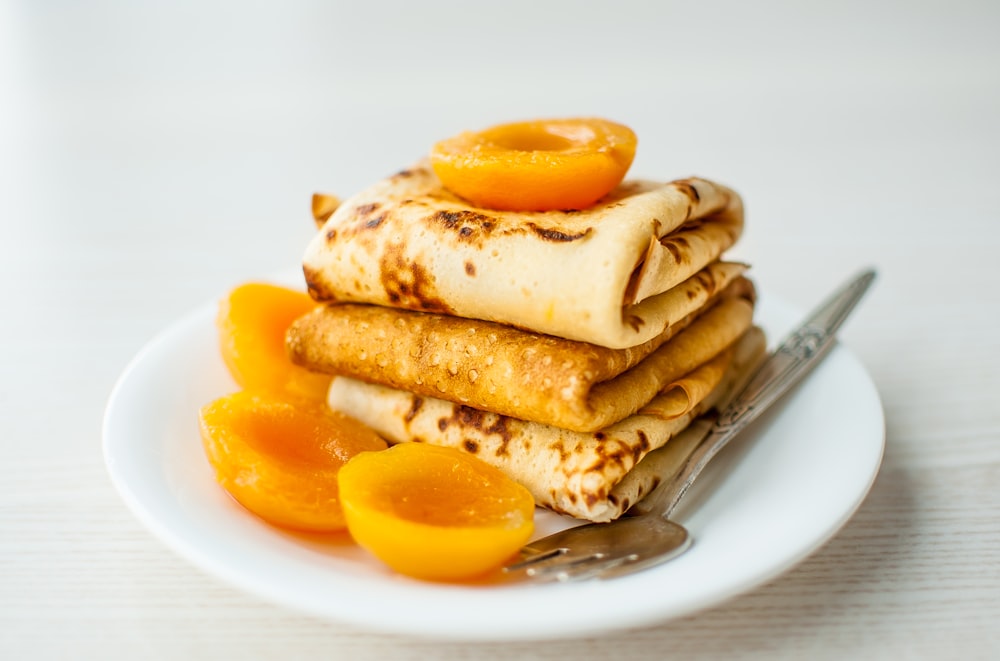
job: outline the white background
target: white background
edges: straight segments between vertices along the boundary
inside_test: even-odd
[[[471,658],[746,657],[984,658],[997,651],[1000,443],[998,313],[1000,221],[1000,5],[993,2],[542,2],[218,3],[52,2],[0,3],[0,658]],[[503,647],[378,636],[309,618],[240,593],[191,567],[153,539],[127,511],[108,481],[100,450],[101,413],[115,379],[136,350],[173,319],[246,279],[294,267],[312,230],[308,199],[315,190],[345,196],[421,157],[437,139],[515,118],[601,115],[633,126],[640,139],[633,175],[667,179],[695,174],[723,181],[743,193],[748,229],[737,250],[764,289],[804,309],[849,272],[874,264],[881,276],[876,289],[842,335],[876,380],[886,408],[888,443],[883,471],[867,502],[839,536],[802,565],[772,583],[705,613],[657,627],[586,640]]]

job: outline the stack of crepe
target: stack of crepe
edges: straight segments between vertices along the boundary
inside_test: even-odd
[[[589,209],[571,212],[503,212],[473,207],[444,188],[427,163],[419,163],[350,198],[326,216],[304,256],[303,268],[311,296],[326,304],[296,321],[289,330],[286,344],[295,363],[333,375],[328,405],[368,424],[392,443],[414,441],[461,448],[494,465],[528,488],[539,505],[582,519],[604,522],[618,517],[664,479],[670,460],[664,446],[720,401],[742,380],[765,350],[762,333],[753,326],[754,290],[742,264],[721,259],[742,233],[743,211],[740,196],[722,185],[698,178],[662,183],[627,181]]]

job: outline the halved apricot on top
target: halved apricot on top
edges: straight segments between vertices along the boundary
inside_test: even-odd
[[[637,141],[635,133],[624,125],[597,118],[539,120],[504,124],[476,132],[465,132],[437,143],[431,150],[432,167],[444,186],[475,205],[489,209],[524,211],[572,210],[589,207],[617,186],[624,178],[634,159]]]
[[[533,530],[534,500],[529,492],[498,469],[461,450],[418,443],[402,443],[383,452],[358,454],[342,469],[339,476],[340,494],[349,532],[358,543],[399,573],[426,580],[459,580],[477,577],[497,568],[527,541]]]
[[[243,389],[290,394],[324,402],[331,379],[329,375],[312,372],[291,362],[285,350],[285,335],[292,321],[313,309],[318,304],[305,293],[288,288],[265,283],[246,283],[233,289],[220,304],[217,322],[222,357],[234,379]]]
[[[384,440],[358,421],[330,410],[323,404],[277,398],[269,395],[241,391],[216,400],[200,409],[199,423],[204,448],[221,486],[246,508],[270,523],[287,528],[317,532],[341,531],[346,525],[338,491],[338,472],[351,458],[364,451],[384,450],[387,446]]]

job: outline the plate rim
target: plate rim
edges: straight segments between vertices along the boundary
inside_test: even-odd
[[[567,600],[600,600],[624,594],[618,587],[632,585],[658,571],[657,567],[640,574],[611,581],[540,586],[536,584],[496,587],[430,584],[390,576],[388,590],[412,596],[431,595],[439,602],[460,595],[464,613],[454,613],[463,625],[445,627],[418,614],[411,619],[373,618],[368,610],[339,607],[336,599],[319,602],[313,594],[307,599],[295,598],[287,592],[248,577],[245,568],[229,566],[211,553],[204,543],[196,543],[154,514],[156,509],[135,490],[134,475],[123,474],[118,426],[122,424],[123,405],[139,394],[129,389],[144,369],[150,369],[150,359],[183,339],[205,331],[204,324],[212,321],[217,302],[213,300],[194,308],[154,334],[128,362],[111,389],[102,420],[102,447],[106,468],[116,490],[139,522],[167,547],[203,571],[263,599],[310,615],[384,633],[470,641],[536,640],[562,638],[585,633],[609,632],[663,622],[710,608],[757,587],[792,569],[827,543],[852,518],[869,493],[881,467],[885,449],[885,415],[876,385],[860,360],[842,342],[835,345],[823,364],[839,360],[861,380],[853,386],[863,391],[875,420],[869,420],[870,434],[878,436],[875,460],[870,459],[858,486],[836,519],[827,523],[823,532],[766,569],[705,591],[687,600],[649,604],[647,609],[624,608],[616,615],[605,612],[574,618],[563,615],[547,622],[525,622],[523,617],[507,623],[472,616],[471,612],[484,601],[508,601],[494,599],[497,589],[509,595],[528,590],[537,601],[537,590],[548,590],[545,595],[561,595]],[[787,331],[800,315],[794,308],[758,287],[761,307],[780,317],[768,337],[770,346]],[[338,584],[371,587],[355,576],[337,577]],[[281,274],[260,280],[293,286],[290,278]]]

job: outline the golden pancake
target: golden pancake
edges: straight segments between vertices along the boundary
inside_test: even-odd
[[[425,161],[380,182],[337,206],[306,250],[302,267],[311,294],[319,301],[365,303],[498,322],[536,332],[613,348],[632,347],[657,337],[665,328],[660,297],[716,260],[743,232],[743,207],[738,194],[719,184],[696,178],[664,183],[629,180],[592,207],[580,211],[521,212],[497,211],[473,207],[444,188]]]
[[[669,385],[649,403],[644,413],[634,414],[595,433],[576,432],[478,410],[470,407],[345,377],[334,377],[327,400],[331,407],[364,422],[392,442],[422,442],[464,449],[502,470],[529,489],[539,505],[576,517],[593,521],[607,521],[616,518],[650,490],[662,476],[646,468],[628,477],[648,454],[663,446],[727,393],[764,351],[763,333],[753,327],[737,343]]]
[[[344,304],[322,306],[295,321],[288,331],[286,345],[293,361],[315,371],[348,376],[515,417],[578,431],[595,431],[634,413],[667,384],[718,353],[742,334],[752,323],[754,291],[749,281],[737,276],[721,293],[705,287],[705,283],[726,283],[723,273],[738,273],[740,269],[720,268],[718,275],[697,279],[677,295],[676,321],[655,339],[628,349],[613,349],[523,331],[496,323],[366,305]]]

